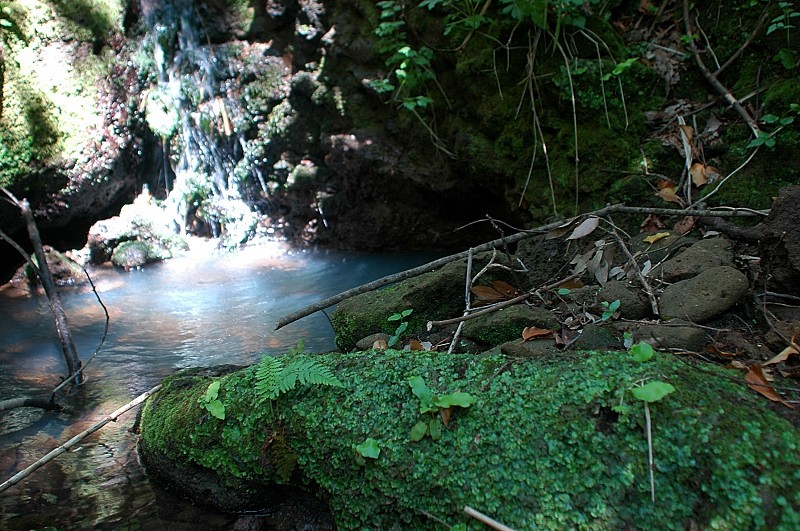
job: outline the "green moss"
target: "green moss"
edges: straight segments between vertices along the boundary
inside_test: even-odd
[[[763,398],[731,380],[723,368],[690,366],[669,355],[658,355],[649,363],[635,363],[624,353],[564,353],[561,357],[514,361],[499,355],[450,355],[390,351],[328,355],[327,362],[337,364],[336,376],[347,385],[344,389],[310,387],[291,393],[275,404],[275,411],[305,480],[317,482],[325,489],[340,529],[439,528],[439,523],[476,525],[461,513],[464,505],[476,507],[515,529],[597,529],[653,527],[680,529],[695,525],[702,529],[793,529],[800,525],[800,432],[766,407]],[[204,417],[195,402],[208,384],[193,379],[181,390],[175,381],[159,394],[180,393],[190,397],[158,398],[147,407],[142,420],[142,441],[155,441],[174,456],[206,463],[226,477],[267,478],[257,458],[265,435],[262,410],[254,406],[250,368],[223,378],[226,421]],[[440,441],[409,442],[410,429],[422,416],[406,379],[416,374],[437,394],[466,391],[478,399],[469,409],[455,410]],[[676,386],[676,392],[651,406],[657,502],[651,503],[643,407],[628,390],[647,378],[665,380]],[[353,447],[369,437],[378,440],[380,458],[359,464]]]

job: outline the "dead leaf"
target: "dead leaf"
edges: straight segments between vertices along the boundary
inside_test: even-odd
[[[735,352],[731,352],[725,351],[721,349],[716,345],[712,344],[707,347],[706,351],[713,355],[720,357],[727,358],[729,359],[738,356],[742,353],[739,351]]]
[[[640,225],[641,232],[654,232],[661,229],[665,228],[665,226],[657,216],[651,213]]]
[[[793,345],[791,345],[786,347],[783,351],[768,361],[763,364],[764,366],[773,365],[784,361],[794,354],[800,354],[800,351]],[[794,343],[794,338],[792,340]]]
[[[689,172],[694,185],[700,187],[708,183],[708,179],[706,175],[705,167],[702,163],[696,162],[691,165]]]
[[[713,183],[721,178],[721,174],[718,169],[712,166],[705,166],[705,176],[709,182]]]
[[[491,286],[485,285],[477,285],[470,288],[470,291],[478,298],[478,302],[482,304],[487,304],[507,300],[518,295],[519,291],[509,284],[503,281],[493,281]]]
[[[409,343],[409,350],[412,351],[421,351],[425,350],[425,349],[421,342],[417,339],[411,339]]]
[[[567,239],[570,240],[578,239],[588,235],[592,232],[598,227],[600,220],[601,219],[597,217],[593,216],[589,217],[576,227],[572,233]]]
[[[674,232],[680,235],[685,235],[693,229],[695,224],[697,220],[697,216],[686,216],[681,220],[677,222],[673,228]]]
[[[652,235],[644,238],[643,241],[651,244],[669,236],[670,236],[670,232],[660,232]]]
[[[682,207],[685,205],[684,201],[676,195],[674,188],[663,188],[656,194],[660,197],[665,201],[670,202],[676,203]]]
[[[749,387],[763,396],[772,401],[781,403],[790,408],[795,408],[783,399],[770,385],[762,369],[761,365],[757,364],[753,364],[749,369],[745,376],[745,380]]]
[[[386,340],[381,339],[374,341],[372,348],[375,350],[387,350],[388,348],[388,344]]]
[[[687,142],[690,146],[693,144],[694,136],[694,129],[688,125],[683,124],[678,126],[679,130],[684,136]]]
[[[525,327],[522,332],[522,337],[524,341],[527,341],[539,338],[544,338],[552,336],[553,331],[548,329],[543,329],[535,327]]]
[[[572,219],[566,223],[548,232],[545,237],[545,240],[549,240],[561,237],[568,233],[572,228],[575,224],[576,219]]]
[[[585,286],[582,280],[578,278],[574,278],[566,281],[559,285],[558,288],[563,289],[579,289]]]
[[[447,428],[451,415],[451,408],[440,408],[440,414],[442,421],[442,422]]]

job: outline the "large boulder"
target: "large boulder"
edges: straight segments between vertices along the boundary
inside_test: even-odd
[[[328,501],[338,529],[439,529],[441,525],[469,524],[462,508],[471,506],[516,529],[621,529],[657,526],[664,529],[749,528],[796,529],[800,524],[800,431],[774,411],[761,396],[730,379],[731,370],[687,364],[665,353],[645,363],[634,362],[626,352],[572,352],[553,357],[510,358],[505,356],[386,351],[301,356],[292,359],[319,363],[330,368],[345,387],[305,386],[271,401],[260,394],[256,367],[225,374],[179,374],[165,381],[163,389],[146,403],[141,415],[140,452],[150,474],[203,501],[229,500],[231,492],[251,500],[255,492],[279,493],[282,485],[305,488],[318,484],[320,497]],[[407,379],[419,375],[435,396],[465,391],[476,399],[469,408],[450,407],[440,439],[409,440],[416,423],[437,421],[441,410],[425,414]],[[676,391],[649,405],[655,484],[651,489],[644,404],[630,392],[644,381],[668,381]],[[224,408],[224,419],[217,418],[199,403],[212,398]],[[371,438],[381,452],[365,456],[355,448]],[[203,476],[203,484],[186,480]]]

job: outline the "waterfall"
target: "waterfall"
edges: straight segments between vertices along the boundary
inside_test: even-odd
[[[239,139],[228,111],[229,105],[220,70],[220,62],[208,37],[194,0],[142,0],[142,14],[148,31],[144,46],[151,52],[155,79],[145,99],[145,114],[148,125],[162,140],[164,163],[157,191],[163,183],[166,196],[164,206],[174,215],[176,226],[182,234],[187,233],[187,223],[196,215],[211,227],[216,237],[223,225],[245,224],[234,229],[233,245],[245,241],[257,218],[241,200],[242,194],[233,178],[235,166],[242,157],[243,139]]]

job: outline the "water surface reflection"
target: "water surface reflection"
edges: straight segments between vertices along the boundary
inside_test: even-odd
[[[273,327],[279,317],[351,287],[428,261],[435,256],[418,254],[386,255],[296,252],[278,244],[253,246],[233,255],[192,252],[183,257],[128,273],[105,267],[90,271],[112,319],[105,346],[88,370],[87,383],[68,402],[68,410],[54,414],[26,408],[0,413],[0,479],[4,480],[159,382],[162,378],[180,368],[224,364],[251,364],[264,353],[281,353],[303,338],[307,350],[322,351],[334,349],[333,335],[326,317],[318,313],[275,332]],[[84,440],[80,447],[64,455],[0,495],[0,529],[32,529],[53,526],[59,529],[162,529],[227,528],[233,521],[232,517],[207,512],[172,497],[148,481],[136,459],[134,438],[129,432],[135,415],[130,413]],[[66,370],[45,298],[24,296],[17,289],[5,287],[0,295],[0,399],[39,395],[55,387]],[[62,291],[62,298],[79,351],[84,360],[94,351],[103,333],[104,315],[90,290],[78,288]]]

